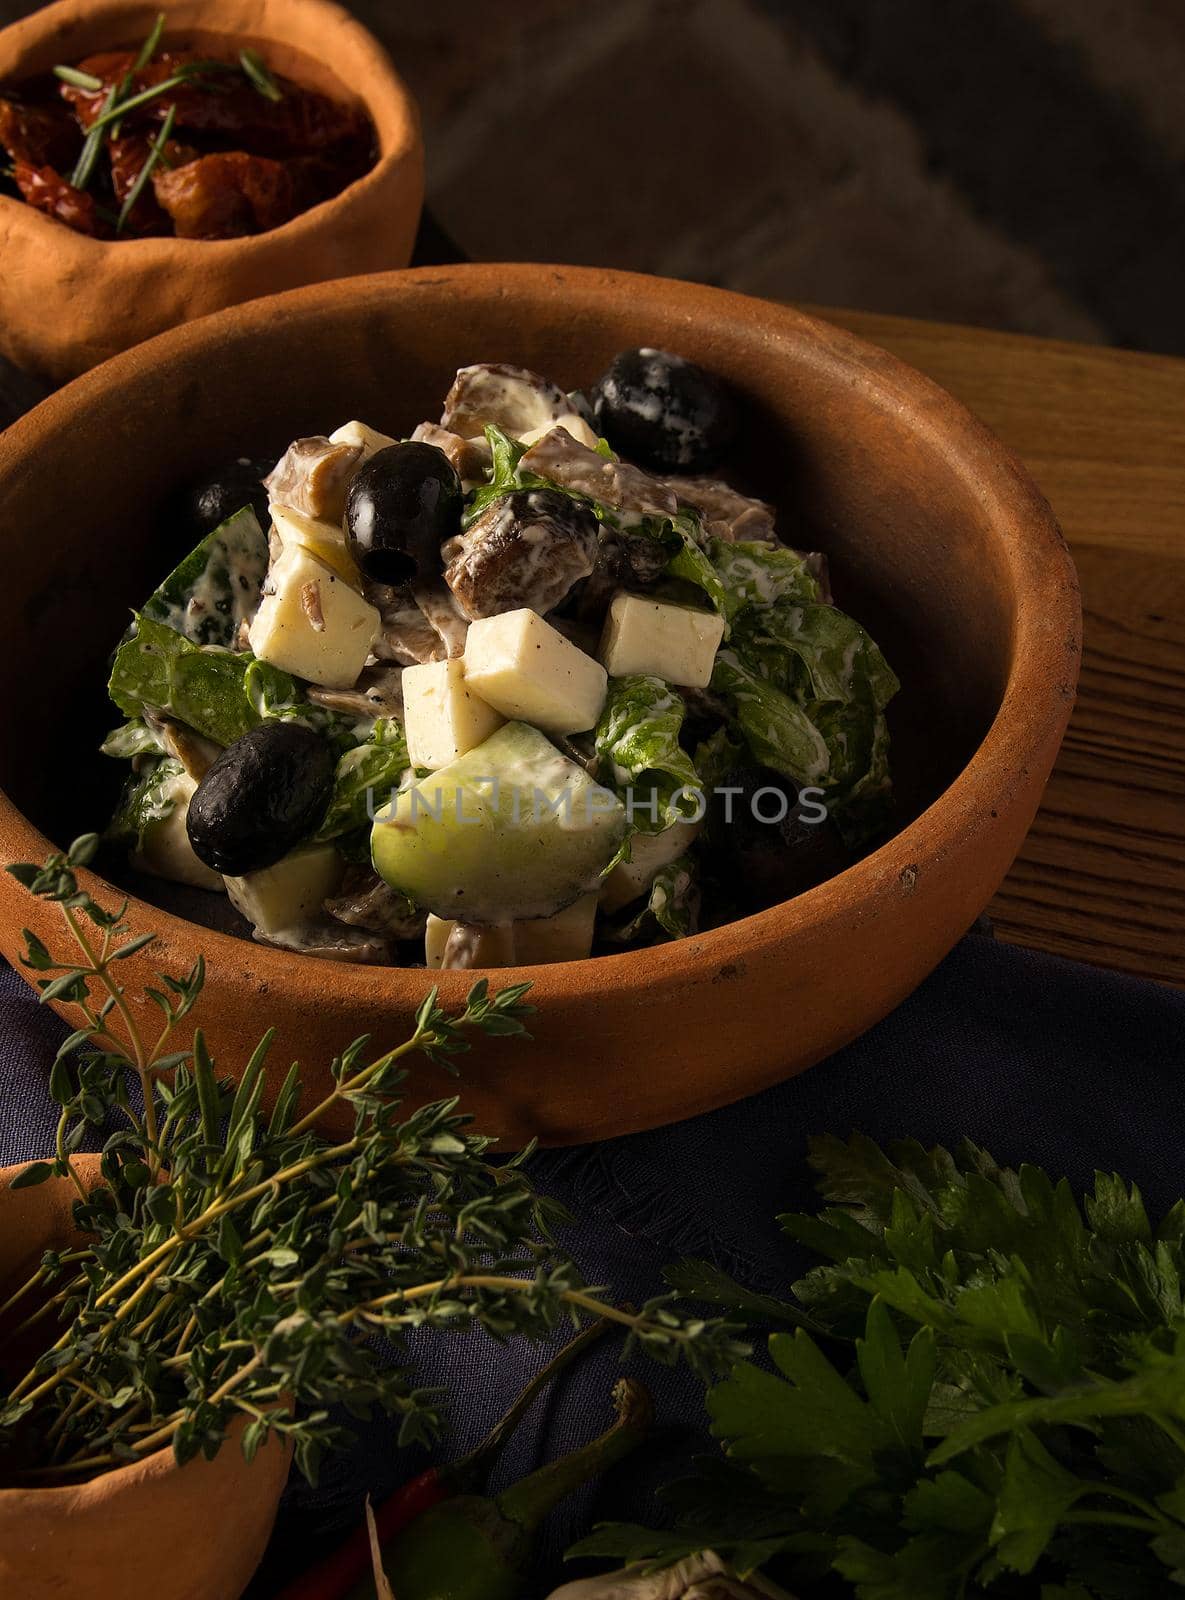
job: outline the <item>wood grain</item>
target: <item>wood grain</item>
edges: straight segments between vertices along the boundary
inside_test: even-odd
[[[1051,502],[1074,554],[1083,588],[1085,653],[1078,702],[1062,752],[1026,846],[989,911],[1002,938],[1142,976],[1185,986],[1185,361],[832,309],[817,313],[898,355],[931,376],[981,416],[1023,460]]]

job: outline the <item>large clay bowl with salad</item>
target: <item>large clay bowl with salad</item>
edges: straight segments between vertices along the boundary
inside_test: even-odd
[[[892,357],[797,311],[689,284],[579,268],[475,265],[315,286],[178,329],[84,377],[0,438],[4,549],[0,857],[31,862],[115,817],[91,892],[108,902],[130,889],[129,924],[161,938],[126,967],[128,981],[208,964],[200,1019],[225,1071],[234,1071],[265,1027],[276,1027],[275,1083],[296,1057],[319,1090],[333,1054],[359,1035],[400,1043],[431,983],[459,1006],[477,978],[532,985],[534,1042],[482,1039],[456,1085],[467,1108],[508,1146],[601,1139],[699,1113],[770,1085],[834,1052],[905,998],[977,919],[1012,861],[1038,804],[1075,696],[1080,612],[1074,571],[1048,506],[1008,451],[949,396]],[[25,924],[51,942],[57,920],[4,878],[0,943],[15,960]],[[412,1062],[411,1094],[426,1101],[455,1087],[437,1065]]]
[[[344,9],[325,0],[59,0],[0,32],[0,354],[56,384],[174,325],[258,296],[325,279],[404,266],[410,257],[422,201],[422,144],[416,107],[381,44]]]

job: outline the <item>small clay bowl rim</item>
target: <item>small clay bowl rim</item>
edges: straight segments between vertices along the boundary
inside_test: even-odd
[[[287,37],[283,25],[286,17],[321,31],[324,41],[322,62],[365,107],[376,131],[380,152],[373,166],[339,193],[264,233],[223,240],[194,240],[171,237],[100,239],[77,233],[11,195],[0,195],[0,218],[20,218],[47,247],[76,254],[80,271],[86,271],[87,259],[115,250],[138,269],[167,266],[171,271],[216,265],[227,257],[269,253],[277,239],[298,247],[304,238],[323,231],[329,213],[368,195],[417,151],[420,139],[419,108],[384,47],[360,21],[333,0],[89,0],[81,20],[78,0],[57,1],[0,31],[0,84],[12,84],[49,70],[72,52],[69,39],[60,41],[64,29],[100,36],[105,42],[93,48],[118,48],[125,40],[146,37],[159,11],[167,14],[163,40],[186,31],[237,38],[289,47],[308,55],[302,44]],[[345,56],[354,60],[354,85],[336,70]]]
[[[0,1504],[18,1504],[25,1498],[35,1494],[42,1505],[58,1504],[67,1512],[76,1503],[80,1487],[103,1483],[105,1492],[112,1492],[148,1479],[160,1477],[177,1470],[171,1445],[166,1445],[148,1455],[90,1478],[56,1484],[7,1486],[0,1483]],[[93,1153],[79,1153],[70,1159],[89,1190],[98,1185],[101,1157]],[[7,1192],[14,1178],[31,1165],[31,1159],[0,1168],[0,1192]],[[65,1185],[70,1180],[63,1178],[55,1181]]]
[[[185,1469],[177,1464],[171,1442],[142,1457],[91,1476],[56,1484],[6,1486],[0,1483],[0,1507],[17,1504],[34,1495],[42,1506],[58,1504],[65,1514],[77,1506],[80,1491],[109,1497],[132,1488],[147,1481],[166,1477]],[[75,1153],[70,1161],[89,1189],[99,1186],[101,1157],[98,1153]],[[7,1191],[15,1177],[30,1165],[32,1161],[24,1161],[0,1168],[0,1191]],[[225,1440],[222,1449],[239,1449],[239,1437],[246,1422],[246,1418],[235,1424],[236,1436]],[[288,1456],[293,1452],[290,1441],[280,1436],[279,1443]],[[65,1184],[70,1180],[63,1178],[54,1181]]]
[[[692,937],[640,950],[548,965],[497,969],[497,981],[530,981],[534,1004],[561,1009],[574,992],[638,998],[708,977],[721,962],[773,954],[875,915],[922,874],[943,872],[945,857],[993,831],[993,819],[1058,743],[1074,694],[1080,655],[1081,609],[1075,569],[1051,509],[1017,460],[977,418],[940,387],[885,351],[790,307],[691,283],[595,268],[483,263],[388,272],[309,286],[230,308],[159,335],[78,378],[0,435],[0,483],[46,430],[85,427],[89,416],[110,411],[148,369],[186,366],[214,348],[273,329],[279,320],[297,344],[304,325],[347,305],[394,322],[400,306],[411,312],[421,292],[449,294],[461,326],[466,301],[489,300],[529,306],[562,302],[583,315],[611,317],[623,299],[643,309],[649,304],[666,325],[682,320],[709,333],[759,321],[766,345],[785,339],[792,363],[811,362],[833,382],[845,381],[892,418],[908,417],[918,436],[941,450],[950,468],[968,483],[997,532],[1012,591],[1012,660],[1000,707],[981,743],[959,775],[917,818],[866,858],[797,898]],[[203,950],[208,964],[240,972],[245,988],[266,982],[279,1012],[307,1004],[322,984],[379,1010],[414,1006],[433,982],[446,1006],[462,1003],[477,970],[427,973],[423,968],[348,966],[252,943],[191,923],[132,896],[129,920],[163,935],[174,950]],[[38,860],[55,847],[0,790],[0,846],[7,860]],[[126,893],[87,871],[81,879],[98,896],[123,900]]]

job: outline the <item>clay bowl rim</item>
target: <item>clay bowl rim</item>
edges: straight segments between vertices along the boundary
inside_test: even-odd
[[[254,37],[265,43],[289,45],[277,26],[262,27],[263,18],[275,12],[278,5],[321,22],[326,41],[324,64],[337,77],[336,63],[351,47],[367,61],[367,82],[352,89],[372,120],[380,150],[373,166],[336,195],[259,234],[220,240],[181,239],[175,236],[99,240],[74,231],[11,195],[0,195],[0,219],[27,228],[47,247],[77,254],[81,263],[116,249],[136,269],[170,266],[216,265],[228,257],[270,251],[278,239],[298,247],[307,234],[322,231],[331,213],[382,186],[420,148],[420,118],[416,100],[397,70],[388,51],[370,30],[335,0],[229,0],[233,7],[249,6],[259,14]],[[89,0],[85,25],[88,31],[109,18],[113,48],[118,48],[122,18],[153,18],[159,10],[167,14],[163,38],[190,30],[234,39],[245,31],[219,28],[218,14],[226,0]],[[37,54],[57,38],[61,25],[77,16],[79,0],[56,0],[0,31],[0,81],[19,84],[21,76],[49,69],[26,65],[29,54]],[[209,18],[183,25],[168,20],[177,11],[195,9],[200,2],[212,12]]]
[[[922,873],[942,870],[943,858],[992,828],[993,816],[1060,739],[1074,695],[1081,645],[1081,608],[1074,564],[1048,503],[1007,448],[962,403],[902,361],[833,326],[786,306],[680,281],[597,268],[525,264],[468,264],[387,272],[312,285],[229,308],[161,334],[79,377],[0,435],[0,482],[31,452],[44,428],[69,429],[124,388],[134,390],[141,370],[196,359],[233,334],[237,341],[282,322],[292,338],[304,323],[354,300],[358,307],[413,308],[418,289],[447,287],[461,306],[466,298],[513,299],[562,288],[587,310],[628,297],[636,304],[651,299],[664,316],[733,327],[759,310],[762,338],[788,337],[796,362],[813,362],[835,380],[837,368],[880,408],[907,414],[919,437],[944,446],[951,468],[972,485],[996,529],[1012,586],[1012,659],[1000,705],[982,741],[962,770],[922,813],[872,853],[818,887],[766,910],[686,939],[629,952],[549,965],[493,969],[499,982],[531,981],[534,1002],[560,1005],[571,990],[635,995],[705,977],[719,964],[762,956],[876,913]],[[432,982],[446,1005],[461,1003],[479,970],[428,973],[425,968],[350,967],[245,941],[177,917],[86,871],[81,878],[95,895],[128,900],[132,926],[158,932],[174,950],[201,947],[210,966],[219,961],[253,981],[265,980],[278,1008],[302,1004],[321,983],[346,988],[364,1005],[393,1010],[417,1003]],[[55,847],[0,789],[0,847],[7,860],[39,860]]]

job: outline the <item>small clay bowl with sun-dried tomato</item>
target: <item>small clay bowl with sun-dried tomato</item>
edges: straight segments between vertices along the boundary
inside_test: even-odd
[[[423,158],[417,108],[383,48],[353,17],[329,0],[162,0],[59,0],[0,34],[0,353],[37,376],[56,384],[171,326],[239,302],[304,284],[408,264],[422,203]]]

